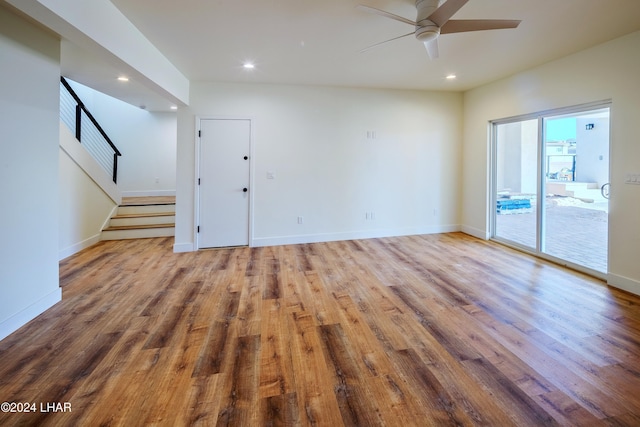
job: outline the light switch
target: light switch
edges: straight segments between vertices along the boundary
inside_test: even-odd
[[[628,184],[636,185],[640,185],[640,174],[628,173],[627,173],[625,177],[625,183]]]
[[[266,175],[267,179],[275,179],[275,172],[271,171],[268,171]]]

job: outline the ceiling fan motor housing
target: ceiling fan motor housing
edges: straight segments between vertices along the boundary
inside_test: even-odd
[[[416,0],[416,4],[417,14],[416,22],[419,23],[429,17],[440,5],[444,3],[444,0]]]
[[[417,25],[415,29],[415,35],[416,39],[424,43],[434,40],[440,35],[440,28],[435,23],[426,19],[445,1],[441,0],[416,0],[417,17],[416,20]]]
[[[440,28],[434,24],[429,21],[426,21],[418,26],[416,26],[415,35],[416,39],[422,42],[428,42],[435,39],[439,36],[440,32]]]

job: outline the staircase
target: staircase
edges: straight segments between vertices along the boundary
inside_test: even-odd
[[[597,183],[578,182],[566,181],[551,181],[546,183],[546,188],[547,194],[553,194],[575,198],[587,203],[605,202],[607,200],[602,196],[600,188]]]
[[[114,216],[110,220],[107,227],[102,230],[101,240],[110,240],[133,239],[175,236],[175,197],[163,197],[124,197]]]

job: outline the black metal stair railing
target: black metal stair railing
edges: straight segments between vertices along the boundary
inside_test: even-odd
[[[60,106],[60,113],[61,119],[75,135],[77,140],[84,145],[87,150],[107,173],[111,173],[114,183],[117,183],[118,163],[118,158],[121,153],[94,117],[88,110],[64,77],[61,77]]]

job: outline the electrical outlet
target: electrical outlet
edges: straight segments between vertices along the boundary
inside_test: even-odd
[[[304,223],[304,219],[303,216],[298,216],[297,218],[297,222],[298,224],[302,224]]]

